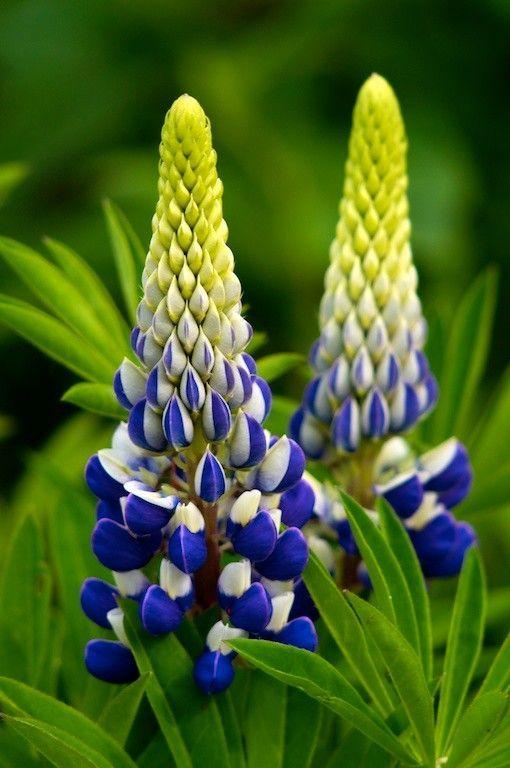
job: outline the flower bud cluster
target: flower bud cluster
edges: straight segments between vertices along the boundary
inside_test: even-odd
[[[222,214],[222,185],[217,173],[209,123],[198,102],[186,95],[176,101],[165,119],[160,150],[159,198],[153,222],[153,233],[142,279],[143,292],[131,341],[140,365],[125,359],[115,377],[114,388],[119,402],[129,411],[128,420],[117,428],[111,449],[101,450],[89,460],[85,480],[98,499],[97,522],[92,535],[92,549],[101,563],[113,571],[116,586],[88,579],[83,588],[82,603],[85,613],[100,626],[113,628],[117,641],[92,640],[86,650],[86,665],[93,675],[117,682],[130,679],[137,673],[122,627],[122,615],[116,607],[119,596],[137,600],[141,621],[146,631],[154,635],[176,631],[190,607],[207,608],[215,595],[223,616],[210,632],[203,656],[196,663],[195,682],[208,694],[225,689],[233,678],[233,656],[227,639],[244,634],[275,639],[313,650],[316,644],[315,628],[308,618],[291,615],[295,588],[308,559],[308,544],[300,529],[312,515],[315,496],[302,476],[305,460],[301,447],[288,437],[274,437],[262,426],[271,406],[271,388],[257,373],[256,364],[246,350],[253,331],[241,314],[241,289],[227,241],[227,227]],[[159,567],[159,583],[151,583],[142,570],[156,559]],[[273,585],[285,583],[285,601],[280,600]],[[223,552],[232,560],[221,570]]]
[[[437,386],[423,351],[427,330],[417,292],[417,272],[412,260],[408,211],[406,163],[406,140],[398,103],[392,89],[383,78],[373,74],[361,89],[355,108],[337,230],[330,251],[330,264],[325,276],[325,289],[320,308],[320,335],[312,347],[310,361],[315,374],[292,421],[291,432],[310,458],[333,460],[336,453],[355,452],[364,438],[379,439],[389,434],[405,432],[432,408],[437,398]]]

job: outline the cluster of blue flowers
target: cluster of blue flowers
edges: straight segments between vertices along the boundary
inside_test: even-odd
[[[157,635],[176,631],[188,610],[219,603],[223,616],[208,635],[205,652],[195,664],[196,683],[209,694],[228,687],[234,674],[228,639],[240,635],[267,637],[312,650],[316,647],[316,632],[310,619],[293,614],[294,590],[308,559],[308,546],[301,529],[313,513],[314,494],[302,476],[306,460],[300,446],[288,437],[275,437],[262,427],[271,407],[271,391],[246,349],[253,331],[241,314],[241,287],[233,269],[233,255],[226,243],[228,231],[222,216],[222,186],[216,171],[216,154],[212,148],[209,123],[197,101],[185,95],[176,101],[168,113],[162,133],[159,192],[151,242],[142,278],[143,290],[131,343],[139,363],[125,358],[115,377],[114,388],[118,401],[130,413],[116,431],[111,449],[101,450],[88,463],[85,480],[98,499],[97,522],[92,535],[92,549],[101,563],[113,571],[115,586],[93,578],[85,582],[81,599],[85,613],[100,626],[113,628],[118,640],[92,640],[86,648],[86,664],[92,675],[114,682],[126,682],[138,674],[124,632],[119,596],[138,601],[141,622],[149,634]],[[152,583],[142,569],[154,572],[153,561],[159,562],[159,583]]]

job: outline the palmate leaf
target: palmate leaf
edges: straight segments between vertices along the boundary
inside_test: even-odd
[[[202,695],[194,683],[192,675],[192,661],[175,635],[152,637],[141,628],[136,605],[126,603],[124,607],[126,632],[140,672],[153,672],[147,683],[146,693],[175,762],[181,768],[197,767],[206,764],[212,768],[224,768],[230,765],[227,743],[215,700]]]
[[[419,657],[400,631],[384,614],[365,601],[352,594],[348,594],[349,600],[360,617],[365,628],[372,638],[383,658],[407,716],[422,758],[426,765],[433,765],[435,753],[434,718],[433,699],[428,688]]]
[[[262,670],[282,682],[300,689],[336,713],[407,765],[415,764],[415,760],[382,719],[363,699],[358,692],[333,666],[316,654],[293,647],[262,640],[239,639],[229,642],[231,646],[243,657]]]
[[[115,369],[115,362],[106,360],[98,351],[60,321],[49,315],[24,302],[0,295],[0,321],[6,324],[14,331],[42,351],[47,355],[83,378],[91,381],[107,383],[111,382]]]
[[[124,687],[109,701],[103,710],[98,720],[98,724],[118,742],[122,746],[124,746],[128,737],[139,708],[141,702],[144,695],[150,673],[146,673],[129,685]]]
[[[303,575],[305,583],[324,622],[354,674],[363,686],[383,716],[389,715],[393,709],[392,701],[372,659],[360,623],[341,592],[313,552],[311,552],[307,566]]]
[[[262,357],[257,359],[257,371],[259,375],[267,381],[271,382],[289,372],[304,363],[305,359],[302,354],[294,353],[276,353]]]
[[[98,319],[114,340],[123,354],[130,355],[130,348],[128,343],[129,329],[126,323],[101,279],[85,260],[67,245],[51,238],[45,238],[44,242],[54,260],[80,293],[93,309]]]
[[[399,627],[404,636],[415,650],[419,653],[420,641],[417,621],[408,585],[399,562],[378,528],[359,504],[346,494],[341,493],[343,504],[357,544],[365,562],[374,588],[375,597],[382,612]]]
[[[439,754],[443,754],[449,745],[451,737],[459,719],[481,648],[485,619],[486,602],[484,578],[480,556],[477,548],[471,548],[466,556],[459,580],[452,616],[447,644],[437,719],[437,746]]]
[[[73,283],[61,270],[39,254],[26,246],[11,239],[0,237],[0,254],[32,292],[48,309],[65,323],[83,339],[88,341],[108,363],[110,356],[120,363],[118,345],[109,331],[98,318],[88,301]]]
[[[434,444],[454,434],[461,440],[469,439],[471,413],[474,397],[483,372],[487,356],[495,305],[497,285],[496,275],[493,270],[488,270],[477,278],[466,293],[456,312],[445,353],[444,372],[440,383],[441,395],[435,413],[431,418],[433,423],[431,438]]]
[[[62,396],[62,401],[70,403],[84,410],[113,419],[117,421],[126,419],[127,414],[126,410],[121,407],[116,399],[111,385],[97,383],[81,382],[70,387]]]
[[[22,727],[17,730],[23,729],[23,735],[30,740],[30,734],[34,734],[33,739],[40,739],[41,745],[45,743],[44,737],[40,736],[44,726],[54,737],[80,749],[86,754],[87,747],[102,757],[102,759],[116,768],[134,768],[134,762],[112,737],[84,715],[66,704],[55,699],[15,680],[3,677],[0,681],[0,701],[3,713],[38,725]],[[69,762],[68,756],[68,762],[63,764],[67,767],[76,763]],[[32,742],[39,749],[38,742]]]
[[[134,324],[136,320],[136,312],[139,300],[139,273],[143,266],[143,261],[140,266],[140,255],[138,249],[133,249],[132,238],[134,234],[131,229],[126,227],[126,221],[117,207],[109,200],[104,200],[103,208],[119,280],[125,304],[130,322]]]
[[[398,562],[408,587],[417,623],[419,639],[419,649],[426,679],[430,681],[432,674],[433,653],[432,644],[432,632],[429,601],[424,577],[414,548],[411,543],[409,536],[401,522],[388,503],[380,497],[377,501],[377,509],[384,537]]]

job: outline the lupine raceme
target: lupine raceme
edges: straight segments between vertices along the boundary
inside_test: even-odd
[[[295,597],[308,556],[308,544],[300,529],[311,517],[316,497],[303,475],[305,460],[301,447],[291,438],[273,436],[262,427],[271,407],[271,392],[246,349],[253,331],[241,312],[241,285],[234,271],[234,257],[227,243],[228,230],[222,211],[223,187],[217,171],[209,121],[197,101],[186,94],[174,102],[165,119],[160,147],[158,201],[152,223],[153,232],[142,277],[143,292],[131,341],[137,360],[124,359],[114,379],[116,397],[129,414],[116,430],[111,447],[100,451],[87,464],[86,480],[98,500],[96,525],[92,534],[92,550],[103,565],[112,570],[115,584],[89,578],[82,587],[81,602],[86,615],[101,627],[112,629],[117,639],[93,639],[86,648],[85,661],[90,673],[109,682],[128,682],[139,674],[124,632],[119,597],[138,601],[140,620],[147,632],[158,635],[176,631],[188,611],[197,612],[218,603],[218,620],[209,631],[204,652],[195,665],[195,681],[207,694],[223,690],[231,683],[235,671],[228,639],[250,635],[315,650],[317,633],[309,618],[300,615]],[[158,572],[158,581],[153,583],[147,574]]]
[[[403,436],[433,409],[439,392],[424,351],[428,331],[417,292],[418,279],[411,252],[406,162],[407,143],[398,101],[387,81],[375,74],[364,83],[355,105],[339,219],[330,254],[319,315],[320,335],[311,348],[310,362],[315,375],[305,391],[301,406],[291,419],[290,432],[309,458],[326,465],[334,478],[371,513],[376,496],[384,497],[394,508],[408,530],[426,576],[447,576],[459,572],[466,549],[476,541],[471,526],[456,521],[450,510],[469,493],[472,476],[467,450],[454,438],[419,456]],[[358,551],[334,483],[315,485],[315,516],[337,533],[340,544],[349,555],[357,556]]]

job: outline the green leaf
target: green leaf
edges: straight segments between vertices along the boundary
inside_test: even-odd
[[[268,674],[285,683],[300,689],[339,715],[374,741],[407,764],[414,764],[413,759],[379,715],[368,706],[354,687],[329,663],[317,655],[294,647],[277,644],[270,641],[239,639],[229,643],[243,657]]]
[[[2,205],[9,194],[13,189],[25,179],[29,172],[29,167],[27,164],[19,162],[10,162],[0,164],[0,205]]]
[[[294,768],[298,766],[302,768],[311,768],[314,751],[318,740],[321,720],[323,710],[322,706],[297,689],[288,689],[287,694],[287,708],[285,720],[285,745],[283,759],[283,768]]]
[[[82,409],[113,419],[117,421],[126,419],[127,415],[127,411],[121,407],[116,399],[111,385],[97,383],[81,382],[72,386],[63,394],[61,399]]]
[[[32,292],[47,308],[96,349],[104,358],[106,363],[120,356],[118,345],[96,315],[88,300],[66,276],[62,271],[36,252],[24,245],[8,238],[0,237],[0,254]]]
[[[353,672],[384,716],[388,715],[393,710],[391,699],[388,694],[371,657],[360,623],[341,592],[314,553],[310,552],[309,560],[303,575],[304,580],[316,606],[331,635]]]
[[[305,358],[302,354],[294,353],[276,353],[257,359],[257,373],[268,382],[271,382],[294,369],[305,362]]]
[[[284,759],[285,737],[285,721],[287,697],[287,687],[280,682],[257,671],[252,670],[246,707],[243,729],[246,746],[247,764],[248,768],[265,768],[269,766],[273,768],[282,768]]]
[[[0,674],[10,674],[23,681],[34,684],[37,680],[46,648],[47,628],[43,629],[49,618],[48,613],[42,614],[41,609],[47,608],[49,594],[48,589],[49,585],[44,557],[43,546],[39,527],[31,516],[27,516],[18,523],[6,554],[0,587]]]
[[[258,350],[266,344],[267,340],[267,335],[263,332],[254,332],[247,349],[250,355],[253,355]]]
[[[72,249],[63,243],[50,238],[45,238],[44,242],[54,259],[73,284],[93,309],[96,316],[106,330],[115,340],[117,347],[116,351],[128,355],[130,354],[130,347],[128,342],[130,330],[101,279],[85,260]]]
[[[492,735],[498,728],[501,718],[509,706],[508,697],[497,691],[492,691],[476,698],[467,709],[460,720],[454,734],[451,747],[448,754],[448,768],[456,768],[465,764],[468,759],[472,760],[475,754],[483,749],[490,740]]]
[[[6,716],[5,723],[16,732],[54,765],[58,768],[103,768],[114,768],[113,764],[87,745],[60,729],[31,719]]]
[[[478,696],[494,691],[507,692],[510,685],[510,635],[509,633],[501,646],[479,690]]]
[[[107,704],[103,710],[98,720],[98,725],[102,727],[104,731],[110,734],[121,746],[125,745],[145,691],[150,673],[148,673],[140,676],[138,680],[123,688]]]
[[[390,548],[399,564],[410,594],[418,629],[420,654],[426,679],[430,682],[432,675],[433,652],[432,643],[432,633],[429,601],[424,577],[416,553],[409,536],[401,522],[385,499],[379,498],[377,502],[377,509],[383,533]]]
[[[419,657],[405,638],[386,616],[370,604],[354,595],[349,593],[348,598],[361,619],[364,627],[371,636],[382,656],[400,699],[419,747],[420,755],[427,765],[433,765],[435,752],[433,700],[425,678]]]
[[[433,442],[437,442],[454,434],[462,440],[469,437],[471,412],[474,397],[484,369],[488,351],[496,298],[497,282],[494,270],[488,270],[477,278],[466,293],[456,312],[445,355],[444,375],[441,382],[441,394],[434,417]]]
[[[281,435],[287,432],[290,419],[299,406],[297,402],[288,398],[273,394],[271,410],[264,425],[273,434]]]
[[[485,620],[486,602],[484,577],[479,553],[476,548],[471,548],[465,558],[458,585],[451,621],[441,686],[437,722],[437,746],[439,754],[443,754],[447,748],[461,713],[465,699],[481,648]]]
[[[4,322],[15,332],[41,350],[47,355],[83,378],[93,381],[110,383],[115,369],[113,363],[108,363],[99,352],[65,326],[62,322],[26,303],[19,301],[14,302],[5,297],[0,295],[0,322]]]
[[[106,199],[103,203],[103,208],[120,284],[130,322],[134,324],[136,320],[136,312],[139,300],[139,271],[138,255],[136,258],[120,210],[110,201]]]
[[[415,650],[419,649],[419,639],[418,626],[408,585],[396,556],[391,550],[380,531],[362,507],[346,494],[341,493],[343,504],[355,538],[371,578],[377,602],[382,612],[399,627],[404,636]]]
[[[469,495],[463,504],[462,510],[470,513],[477,512],[482,512],[493,509],[497,509],[510,503],[510,460],[503,464],[499,461],[489,470],[484,470],[475,474],[474,483],[473,487]],[[500,434],[507,434],[503,432]]]
[[[66,704],[55,699],[15,680],[4,677],[0,679],[0,700],[4,712],[15,717],[32,718],[41,723],[51,726],[58,725],[59,731],[66,734],[66,740],[74,738],[84,745],[88,745],[99,753],[116,768],[134,768],[134,762],[122,749],[112,737],[84,715]]]

